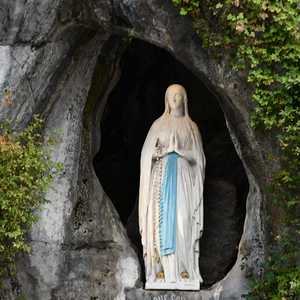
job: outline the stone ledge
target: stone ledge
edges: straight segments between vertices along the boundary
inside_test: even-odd
[[[125,289],[126,300],[137,300],[141,299],[146,300],[218,300],[223,299],[218,291],[209,289],[210,290],[190,291],[180,291],[176,290],[172,291],[166,291],[168,290],[162,291],[147,290],[140,288]]]
[[[187,290],[191,291],[191,290],[195,291],[199,291],[200,289],[200,281],[188,281],[186,282],[176,282],[172,283],[158,282],[146,282],[146,284],[145,288],[148,290]]]

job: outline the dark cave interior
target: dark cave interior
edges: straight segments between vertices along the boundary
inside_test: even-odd
[[[151,125],[163,112],[165,91],[170,84],[177,83],[183,85],[187,91],[190,116],[197,124],[201,133],[207,162],[204,192],[204,232],[200,242],[200,271],[206,287],[222,279],[228,272],[236,261],[239,242],[242,234],[246,208],[246,200],[249,188],[246,174],[243,165],[236,152],[228,131],[223,113],[216,98],[201,81],[166,51],[148,43],[138,40],[133,40],[121,59],[121,66],[122,74],[118,82],[108,98],[101,122],[101,147],[94,159],[94,167],[97,175],[106,193],[112,201],[127,231],[129,237],[140,258],[142,268],[143,262],[141,256],[141,245],[138,227],[137,200],[139,187],[140,157],[141,150],[147,133]]]

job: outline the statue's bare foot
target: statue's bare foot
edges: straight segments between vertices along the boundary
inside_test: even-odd
[[[165,278],[164,273],[162,270],[161,272],[159,272],[156,274],[156,278],[160,279],[164,279]]]
[[[188,272],[184,271],[185,272],[181,272],[180,276],[181,274],[181,278],[188,279],[189,277],[189,276]]]

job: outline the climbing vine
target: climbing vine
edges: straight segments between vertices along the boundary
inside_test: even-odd
[[[247,78],[253,89],[252,99],[255,104],[255,108],[252,115],[252,127],[274,133],[281,152],[281,170],[272,176],[269,189],[276,205],[280,206],[284,213],[279,220],[283,226],[280,232],[273,236],[273,246],[265,265],[265,272],[260,280],[253,279],[252,290],[248,296],[249,299],[300,299],[300,268],[297,263],[299,256],[300,222],[299,218],[300,206],[300,169],[299,165],[300,147],[300,4],[298,0],[277,1],[273,0],[227,0],[223,1],[193,0],[172,0],[175,6],[179,8],[180,14],[192,17],[195,29],[201,37],[204,47],[210,48],[210,53],[217,58],[220,49],[231,57],[232,67],[238,71],[243,71],[247,74]],[[277,158],[270,154],[270,160]]]
[[[44,140],[40,133],[44,122],[36,115],[33,120],[25,130],[18,134],[11,129],[11,125],[7,122],[0,124],[0,277],[13,273],[15,268],[15,257],[20,252],[28,252],[30,248],[26,240],[26,232],[37,219],[35,212],[45,200],[44,194],[55,175],[62,168],[62,164],[51,162],[49,151],[45,149],[53,143],[53,139]]]

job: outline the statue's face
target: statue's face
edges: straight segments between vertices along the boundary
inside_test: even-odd
[[[170,105],[171,110],[175,110],[181,107],[183,107],[183,94],[178,90],[174,90],[176,91],[171,91],[168,97],[169,107]]]

